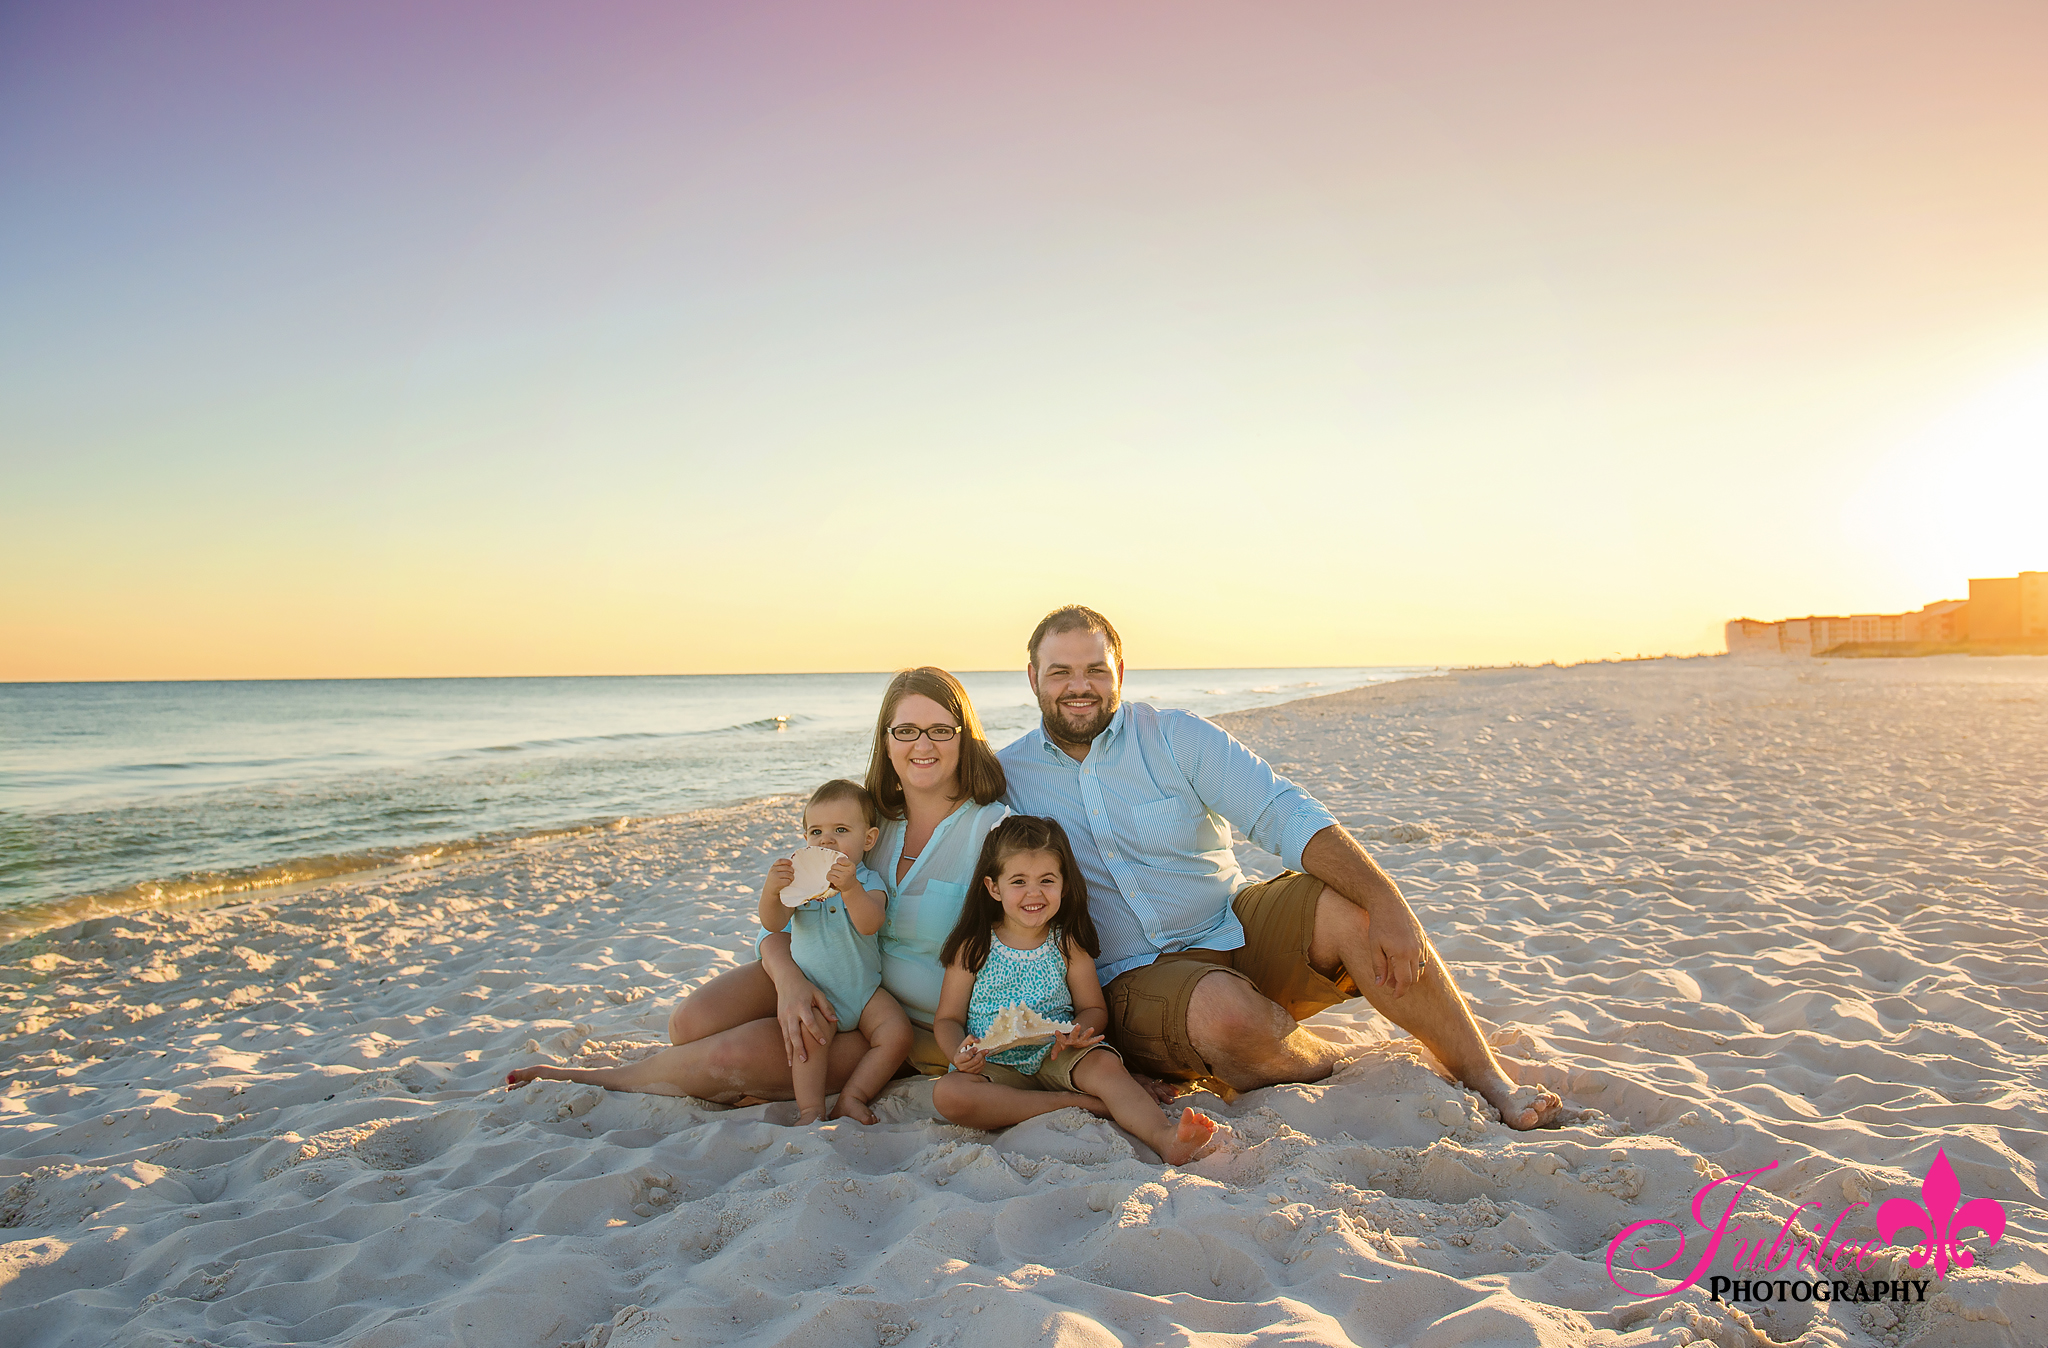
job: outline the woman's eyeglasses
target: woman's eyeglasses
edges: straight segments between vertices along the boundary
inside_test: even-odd
[[[920,727],[905,723],[890,727],[889,734],[897,741],[909,743],[914,742],[922,736],[927,737],[935,744],[951,741],[959,732],[959,727],[948,725],[937,725],[926,727]]]

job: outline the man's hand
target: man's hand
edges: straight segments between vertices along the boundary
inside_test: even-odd
[[[1374,984],[1388,988],[1390,997],[1399,998],[1427,974],[1430,962],[1429,949],[1420,923],[1403,898],[1396,892],[1389,896],[1381,896],[1366,907]]]
[[[1431,959],[1422,926],[1393,881],[1341,826],[1332,825],[1317,832],[1303,849],[1303,869],[1363,912],[1367,920],[1372,981],[1395,999],[1402,996],[1427,974]]]

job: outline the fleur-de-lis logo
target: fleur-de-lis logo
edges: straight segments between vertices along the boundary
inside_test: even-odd
[[[1943,1150],[1938,1148],[1937,1156],[1920,1190],[1926,1206],[1907,1198],[1890,1198],[1880,1207],[1875,1222],[1880,1239],[1890,1242],[1895,1232],[1907,1226],[1924,1231],[1926,1239],[1908,1259],[1915,1269],[1933,1263],[1937,1278],[1945,1277],[1950,1262],[1963,1269],[1972,1266],[1976,1256],[1959,1242],[1960,1232],[1972,1226],[1989,1234],[1987,1249],[1996,1245],[2005,1230],[2006,1216],[2003,1206],[1992,1200],[1975,1198],[1956,1206],[1961,1186]]]

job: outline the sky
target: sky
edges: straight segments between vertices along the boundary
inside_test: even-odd
[[[1014,666],[1038,616],[1073,600],[1110,614],[1134,663],[1153,667],[1500,663],[1719,650],[1726,619],[1898,610],[1966,593],[1967,578],[2048,566],[2048,5],[2017,3],[1111,3],[95,4],[0,7],[0,680],[674,673]]]

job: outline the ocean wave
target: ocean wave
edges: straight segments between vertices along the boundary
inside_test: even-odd
[[[443,755],[444,760],[465,758],[478,754],[491,754],[567,748],[613,742],[641,740],[658,741],[690,739],[749,731],[781,732],[818,718],[802,715],[789,715],[762,718],[711,729],[667,732],[651,731],[619,732],[582,736],[543,738],[456,751]]]
[[[74,896],[55,901],[0,908],[0,945],[92,918],[116,916],[141,910],[201,907],[286,894],[344,878],[368,878],[369,874],[435,865],[490,849],[623,827],[634,821],[628,816],[561,827],[400,847],[372,848],[354,852],[310,856],[243,868],[190,872],[170,878],[146,880],[114,890]]]

